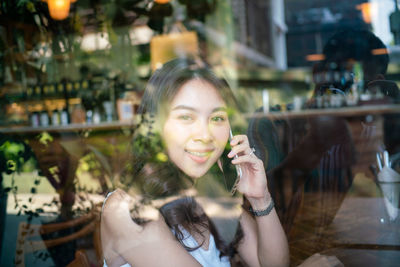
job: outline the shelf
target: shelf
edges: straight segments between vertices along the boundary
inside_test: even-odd
[[[303,118],[322,116],[354,117],[360,116],[389,114],[396,113],[400,113],[400,104],[392,105],[374,105],[350,107],[323,109],[313,109],[297,111],[273,112],[264,113],[260,112],[243,114],[245,117],[250,119],[255,118],[261,118],[265,117],[273,120]],[[34,127],[26,126],[0,127],[0,133],[7,134],[31,134],[40,133],[44,131],[49,132],[74,132],[90,130],[104,131],[109,131],[132,127],[134,126],[134,122],[130,121],[124,122],[115,121],[117,122],[104,122],[97,124],[72,124],[61,126]]]
[[[122,122],[117,121],[115,122],[104,122],[97,124],[72,124],[56,126],[47,126],[45,127],[41,126],[37,127],[25,126],[0,127],[0,133],[5,134],[38,134],[45,131],[48,132],[75,132],[91,130],[102,131],[109,131],[118,130],[122,128],[126,128],[133,127],[134,123],[130,121]]]
[[[320,116],[330,116],[347,117],[351,117],[371,115],[378,115],[394,113],[400,113],[400,104],[392,105],[372,105],[349,107],[336,108],[322,109],[312,109],[297,111],[273,112],[264,113],[260,112],[249,114],[245,114],[245,117],[250,119],[255,118],[261,118],[265,117],[274,120],[287,119],[304,118]]]

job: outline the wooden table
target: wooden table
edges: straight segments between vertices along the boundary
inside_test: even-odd
[[[315,253],[330,255],[334,255],[340,259],[345,266],[399,266],[400,258],[400,217],[394,221],[390,221],[386,211],[382,197],[355,197],[353,196],[345,197],[336,214],[332,214],[333,209],[320,211],[318,204],[319,200],[322,194],[306,193],[304,197],[303,209],[300,213],[290,237],[291,261],[293,266],[297,265],[309,256]],[[329,221],[329,216],[334,216],[333,220],[327,227],[322,226],[324,221]]]

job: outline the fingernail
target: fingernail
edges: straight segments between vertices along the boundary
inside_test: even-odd
[[[230,151],[227,156],[229,157],[233,157],[234,154],[233,151]]]

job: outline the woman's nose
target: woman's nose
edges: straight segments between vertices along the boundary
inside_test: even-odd
[[[196,141],[200,141],[206,143],[211,141],[212,140],[212,136],[210,126],[207,122],[202,122],[198,121],[200,122],[196,124],[195,127],[193,134],[193,139]]]

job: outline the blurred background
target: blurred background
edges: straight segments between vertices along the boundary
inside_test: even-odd
[[[276,200],[278,213],[287,233],[291,250],[291,263],[294,267],[313,254],[319,252],[337,256],[347,266],[394,266],[400,258],[399,196],[400,122],[399,87],[400,81],[400,13],[398,0],[195,0],[2,0],[0,6],[0,266],[64,266],[80,260],[89,266],[102,266],[102,255],[99,239],[99,208],[107,192],[118,187],[138,193],[142,185],[127,174],[136,166],[132,161],[130,141],[143,119],[136,114],[147,81],[153,71],[169,60],[177,57],[194,56],[207,62],[219,76],[227,79],[238,101],[245,120],[234,122],[234,132],[247,133],[260,158],[264,160],[271,192]],[[230,204],[224,202],[228,195],[224,181],[214,180],[213,188],[225,197],[221,202],[229,210]],[[201,185],[198,189],[205,196],[218,194]],[[221,209],[210,209],[211,215],[220,220]],[[143,143],[141,149],[149,149],[160,144]],[[163,161],[162,155],[156,154],[154,160]],[[392,171],[381,174],[385,166]]]

